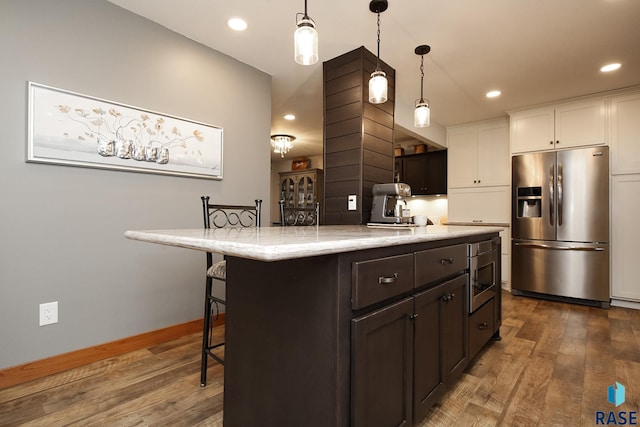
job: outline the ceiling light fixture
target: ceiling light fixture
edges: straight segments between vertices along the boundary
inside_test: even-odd
[[[291,121],[296,119],[295,115],[291,114],[286,114],[282,117],[286,120]]]
[[[369,102],[373,104],[380,104],[386,102],[388,98],[388,82],[386,78],[386,73],[380,68],[380,13],[384,12],[388,7],[388,0],[372,0],[369,5],[370,11],[377,14],[377,58],[376,69],[371,75],[369,82]]]
[[[430,108],[429,101],[424,99],[423,93],[424,81],[424,55],[430,52],[430,46],[426,45],[420,45],[414,49],[415,54],[421,56],[421,63],[420,67],[421,77],[421,83],[420,98],[416,101],[414,113],[414,127],[426,127],[430,126]]]
[[[307,0],[304,1],[304,12],[300,20],[297,21],[297,28],[294,34],[294,58],[297,63],[303,65],[310,65],[315,64],[318,60],[318,34],[315,28],[315,23],[307,14]],[[301,14],[297,14],[296,17]]]
[[[501,91],[497,90],[493,90],[486,93],[486,95],[487,98],[493,98],[497,97],[501,95]]]
[[[227,25],[232,29],[236,31],[242,31],[246,30],[248,26],[246,21],[240,18],[231,18],[227,21]]]
[[[620,68],[622,64],[618,63],[611,63],[601,67],[600,71],[603,72],[609,72],[614,71]]]
[[[274,153],[279,154],[283,159],[287,152],[293,148],[293,142],[296,138],[294,136],[285,134],[275,134],[271,136],[271,145],[273,148]]]

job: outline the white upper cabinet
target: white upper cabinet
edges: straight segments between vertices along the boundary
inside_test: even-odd
[[[612,158],[612,174],[633,174],[640,173],[640,92],[618,96],[610,98],[610,138]]]
[[[447,129],[448,169],[448,188],[478,187],[508,185],[510,181],[510,166],[508,121],[503,119],[451,127]]]
[[[573,102],[550,107],[545,107],[511,113],[511,152],[516,153],[568,148],[593,145],[605,145],[607,141],[606,136],[606,111],[604,98],[584,101]]]
[[[477,129],[474,127],[459,127],[447,129],[447,136],[448,164],[447,168],[448,174],[448,187],[453,188],[472,186],[477,185]]]
[[[555,144],[555,116],[553,108],[537,108],[535,109],[517,112],[510,115],[511,145],[511,151],[514,153],[553,149]]]

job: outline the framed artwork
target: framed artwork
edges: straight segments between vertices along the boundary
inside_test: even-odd
[[[27,162],[33,162],[185,176],[212,179],[222,179],[223,128],[155,112],[35,83],[29,82]]]

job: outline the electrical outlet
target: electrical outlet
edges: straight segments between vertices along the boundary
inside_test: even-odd
[[[58,323],[58,302],[56,301],[54,302],[44,303],[39,305],[39,325],[41,326]]]
[[[356,199],[357,201],[357,196],[355,195],[349,195],[348,198],[348,210],[351,211],[357,210],[357,204]]]

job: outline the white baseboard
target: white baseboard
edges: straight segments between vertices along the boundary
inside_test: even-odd
[[[622,300],[612,298],[611,301],[611,306],[627,308],[633,309],[640,310],[640,302],[637,302]]]

